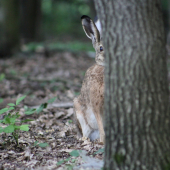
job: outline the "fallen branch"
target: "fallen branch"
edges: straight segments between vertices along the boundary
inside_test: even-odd
[[[56,103],[48,104],[47,109],[56,108],[69,108],[73,107],[73,102],[64,102],[60,103]],[[36,106],[32,106],[31,108],[33,108],[37,109],[39,106],[40,105]]]
[[[73,107],[73,102],[68,102],[66,103],[55,103],[51,104],[53,108],[54,107],[61,108],[61,107],[64,108],[69,107]]]

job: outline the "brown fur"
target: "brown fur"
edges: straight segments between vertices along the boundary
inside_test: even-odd
[[[83,136],[88,137],[96,130],[99,130],[100,136],[100,142],[104,142],[105,136],[103,125],[103,120],[104,114],[103,116],[104,95],[104,54],[103,50],[99,50],[102,45],[101,41],[96,41],[100,35],[95,25],[91,19],[88,19],[90,18],[86,16],[82,18],[82,23],[85,33],[86,31],[86,35],[92,39],[93,45],[96,51],[96,64],[95,64],[87,70],[82,86],[81,90],[81,94],[76,98],[74,100],[74,104],[75,116],[77,120],[77,126],[79,126],[79,129],[83,135]],[[94,35],[89,33],[94,31]],[[97,127],[95,126],[96,122],[97,120]],[[89,27],[90,31],[88,29]],[[84,130],[84,135],[83,133]]]
[[[100,141],[103,142],[104,142],[104,138],[103,119],[103,114],[104,96],[104,67],[96,64],[94,65],[88,69],[85,75],[85,80],[84,78],[83,84],[81,89],[81,93],[78,97],[74,99],[74,106],[75,110],[82,113],[84,118],[86,122],[93,131],[93,128],[88,123],[88,119],[87,115],[85,111],[87,109],[87,105],[90,105],[93,109],[93,111],[97,120],[98,125],[100,134]],[[78,120],[77,120],[80,131],[82,133],[81,125],[80,124]]]

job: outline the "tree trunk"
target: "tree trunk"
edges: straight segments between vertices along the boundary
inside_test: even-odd
[[[170,1],[168,1],[168,32],[167,43],[170,49],[170,2]],[[170,50],[169,51],[169,56],[170,54]]]
[[[94,1],[90,0],[88,0],[87,2],[88,6],[89,4],[91,17],[93,20],[96,16],[96,12],[94,4]]]
[[[170,32],[170,1],[168,1],[168,15],[169,13],[168,18],[168,22],[169,30]]]
[[[161,5],[159,0],[95,0],[95,6],[103,28],[103,38],[106,58],[105,75],[105,125],[106,140],[105,149],[105,160],[104,169],[111,170],[155,170],[170,169],[170,122],[169,99],[169,94],[167,76],[167,70],[165,52],[165,39],[161,9]]]
[[[4,55],[8,55],[12,53],[18,48],[19,48],[19,0],[5,0],[1,1],[1,2],[3,14],[2,25],[1,30],[3,33],[0,37],[0,53],[1,57]]]
[[[20,1],[21,5],[21,38],[24,44],[29,42],[38,40],[40,37],[40,32],[41,14],[41,0],[22,0]]]

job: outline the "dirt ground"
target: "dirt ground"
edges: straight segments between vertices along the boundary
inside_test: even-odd
[[[87,139],[81,139],[77,137],[77,131],[73,119],[73,98],[79,94],[83,78],[86,70],[94,63],[94,59],[89,57],[85,53],[57,52],[58,53],[51,54],[50,57],[46,57],[42,54],[21,54],[14,57],[0,60],[0,73],[1,77],[0,84],[0,97],[1,101],[0,105],[0,109],[6,107],[8,103],[15,103],[16,99],[24,95],[28,96],[17,106],[16,111],[19,111],[20,117],[21,120],[28,119],[32,119],[35,121],[27,122],[30,128],[28,132],[19,131],[19,145],[16,145],[16,142],[10,133],[0,133],[0,170],[7,169],[42,169],[46,170],[51,169],[100,169],[103,163],[103,152],[94,153],[104,147],[103,145],[97,142],[91,142]],[[29,115],[25,115],[24,107],[27,106],[28,108],[37,107],[56,96],[56,100],[46,108],[38,114],[36,113]],[[81,150],[77,156],[70,156],[70,152],[75,150]],[[4,118],[5,114],[0,114],[0,121]],[[6,127],[1,122],[0,127]]]

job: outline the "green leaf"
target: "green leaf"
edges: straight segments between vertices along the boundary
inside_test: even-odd
[[[102,148],[100,149],[93,154],[104,153],[104,148]]]
[[[3,98],[0,98],[0,103],[4,102],[3,101]]]
[[[28,106],[24,105],[24,110],[27,111],[29,109]]]
[[[39,143],[38,146],[43,147],[41,148],[48,146],[48,144],[46,143]]]
[[[13,107],[9,107],[8,110],[12,110],[16,108]]]
[[[47,103],[53,103],[56,99],[58,97],[54,97],[54,98],[49,99]]]
[[[20,126],[20,130],[24,131],[28,131],[29,129],[28,125],[29,126],[28,124],[24,124],[26,125],[22,125]]]
[[[32,111],[26,111],[25,113],[26,115],[30,115],[34,113],[35,113],[36,109]]]
[[[3,123],[8,124],[10,124],[10,117],[6,116],[5,117],[3,120]]]
[[[14,75],[18,74],[17,73],[15,69],[10,69],[10,74]]]
[[[8,108],[4,108],[0,110],[0,114],[2,114],[8,111]]]
[[[21,115],[20,116],[18,111],[15,116],[15,118],[19,118]]]
[[[64,163],[64,162],[68,162],[71,158],[69,156],[69,158],[62,160],[57,163],[58,166]]]
[[[5,74],[3,73],[1,74],[0,75],[0,81],[4,80],[5,78]]]
[[[15,106],[15,104],[14,103],[10,103],[7,105],[11,106]]]
[[[14,130],[16,130],[20,129],[20,126],[14,125]]]
[[[31,121],[35,121],[32,119],[24,119],[26,120],[22,120],[21,123],[30,122]]]
[[[23,99],[27,96],[25,95],[21,97],[16,100],[16,105],[17,105],[23,100],[25,100]]]
[[[38,143],[38,141],[35,141],[34,144],[35,147]]]
[[[13,123],[11,124],[15,123],[16,119],[17,118],[9,118],[10,123]]]
[[[1,134],[4,130],[1,126],[0,128],[0,132]]]
[[[71,162],[74,163],[75,163],[76,159],[72,159]]]
[[[74,150],[68,154],[72,155],[70,156],[78,157],[79,155],[79,151],[78,150]]]
[[[62,160],[58,162],[57,163],[58,166],[63,164],[63,163],[66,161]]]
[[[70,164],[66,164],[67,170],[73,170],[73,168],[74,166]]]
[[[34,113],[35,111],[36,113],[36,109],[34,108],[29,108],[26,106],[24,106],[25,113],[26,115],[30,115]]]
[[[39,114],[43,109],[47,107],[48,104],[46,103],[44,103],[40,105],[41,106],[37,108],[36,112]]]
[[[6,133],[10,133],[14,132],[14,125],[10,125],[6,127],[6,129],[5,127],[3,131]]]
[[[70,157],[66,159],[65,158],[65,162],[67,162],[72,158]]]
[[[69,125],[70,124],[74,122],[72,120],[68,120]]]

